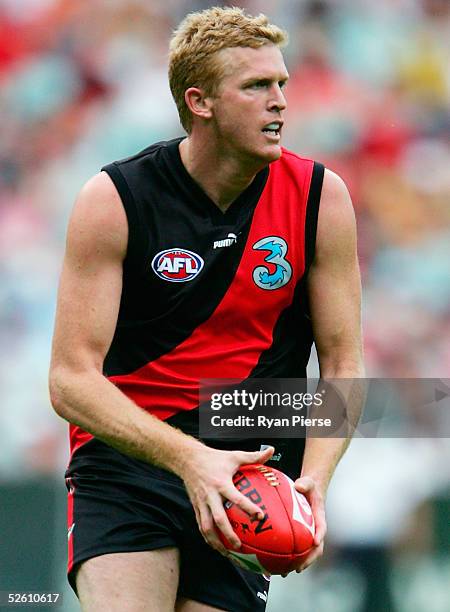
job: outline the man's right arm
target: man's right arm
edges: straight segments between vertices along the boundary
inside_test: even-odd
[[[197,440],[161,421],[137,406],[102,374],[103,362],[112,341],[118,316],[122,287],[122,264],[127,251],[128,227],[125,212],[115,187],[106,173],[99,173],[88,182],[79,195],[69,222],[66,249],[60,284],[50,372],[50,394],[53,407],[59,415],[124,453],[174,472],[183,479],[194,507],[201,532],[210,544],[224,551],[214,531],[214,522],[232,543],[239,543],[223,511],[223,498],[230,499],[252,515],[260,509],[236,490],[232,483],[232,475],[243,463],[262,462],[269,458],[270,452],[247,453],[239,451],[227,452],[210,449]]]

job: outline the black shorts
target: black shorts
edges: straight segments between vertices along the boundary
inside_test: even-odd
[[[69,557],[68,580],[75,591],[75,571],[80,563],[90,558],[109,553],[151,550],[175,546],[180,551],[180,574],[178,595],[231,612],[261,612],[265,610],[269,584],[267,577],[239,568],[209,546],[200,534],[193,509],[181,480],[172,473],[124,455],[94,438],[74,453],[66,474],[66,482],[69,492],[68,522],[69,532]]]

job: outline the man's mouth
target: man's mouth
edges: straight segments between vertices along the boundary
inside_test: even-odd
[[[278,121],[277,121],[266,125],[262,130],[265,133],[272,136],[279,136],[283,123]]]

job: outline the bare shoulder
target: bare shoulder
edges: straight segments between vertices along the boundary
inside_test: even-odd
[[[61,367],[78,370],[94,365],[99,371],[114,332],[121,297],[123,260],[126,253],[128,234],[127,218],[120,197],[108,175],[103,172],[92,178],[82,187],[74,206],[68,228],[65,254],[59,288],[53,348],[52,368]]]
[[[108,253],[125,256],[128,237],[128,225],[125,211],[120,197],[110,177],[104,172],[100,172],[87,181],[81,190],[76,200],[69,223],[67,238],[67,252],[69,253],[74,250],[78,252],[88,250],[91,255],[94,251],[97,255]]]
[[[325,172],[320,203],[316,245],[316,257],[320,258],[323,255],[334,254],[334,258],[337,254],[355,250],[356,244],[356,224],[354,211],[350,195],[346,185],[342,178],[326,168]]]
[[[308,288],[315,343],[319,358],[321,375],[332,377],[351,377],[362,371],[361,326],[360,312],[361,296],[361,285],[356,244],[356,222],[350,195],[344,182],[337,174],[327,170],[325,175],[319,210],[315,257],[308,278]]]

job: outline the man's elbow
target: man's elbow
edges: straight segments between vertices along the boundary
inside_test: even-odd
[[[64,377],[60,371],[56,369],[51,369],[50,372],[48,382],[48,388],[50,396],[50,402],[55,412],[62,418],[66,418],[66,402],[64,398]]]
[[[63,368],[57,367],[59,368],[51,368],[49,375],[49,390],[50,402],[55,412],[64,419],[69,420],[70,410],[70,403],[68,400],[69,391],[68,393],[69,385],[70,373]]]

